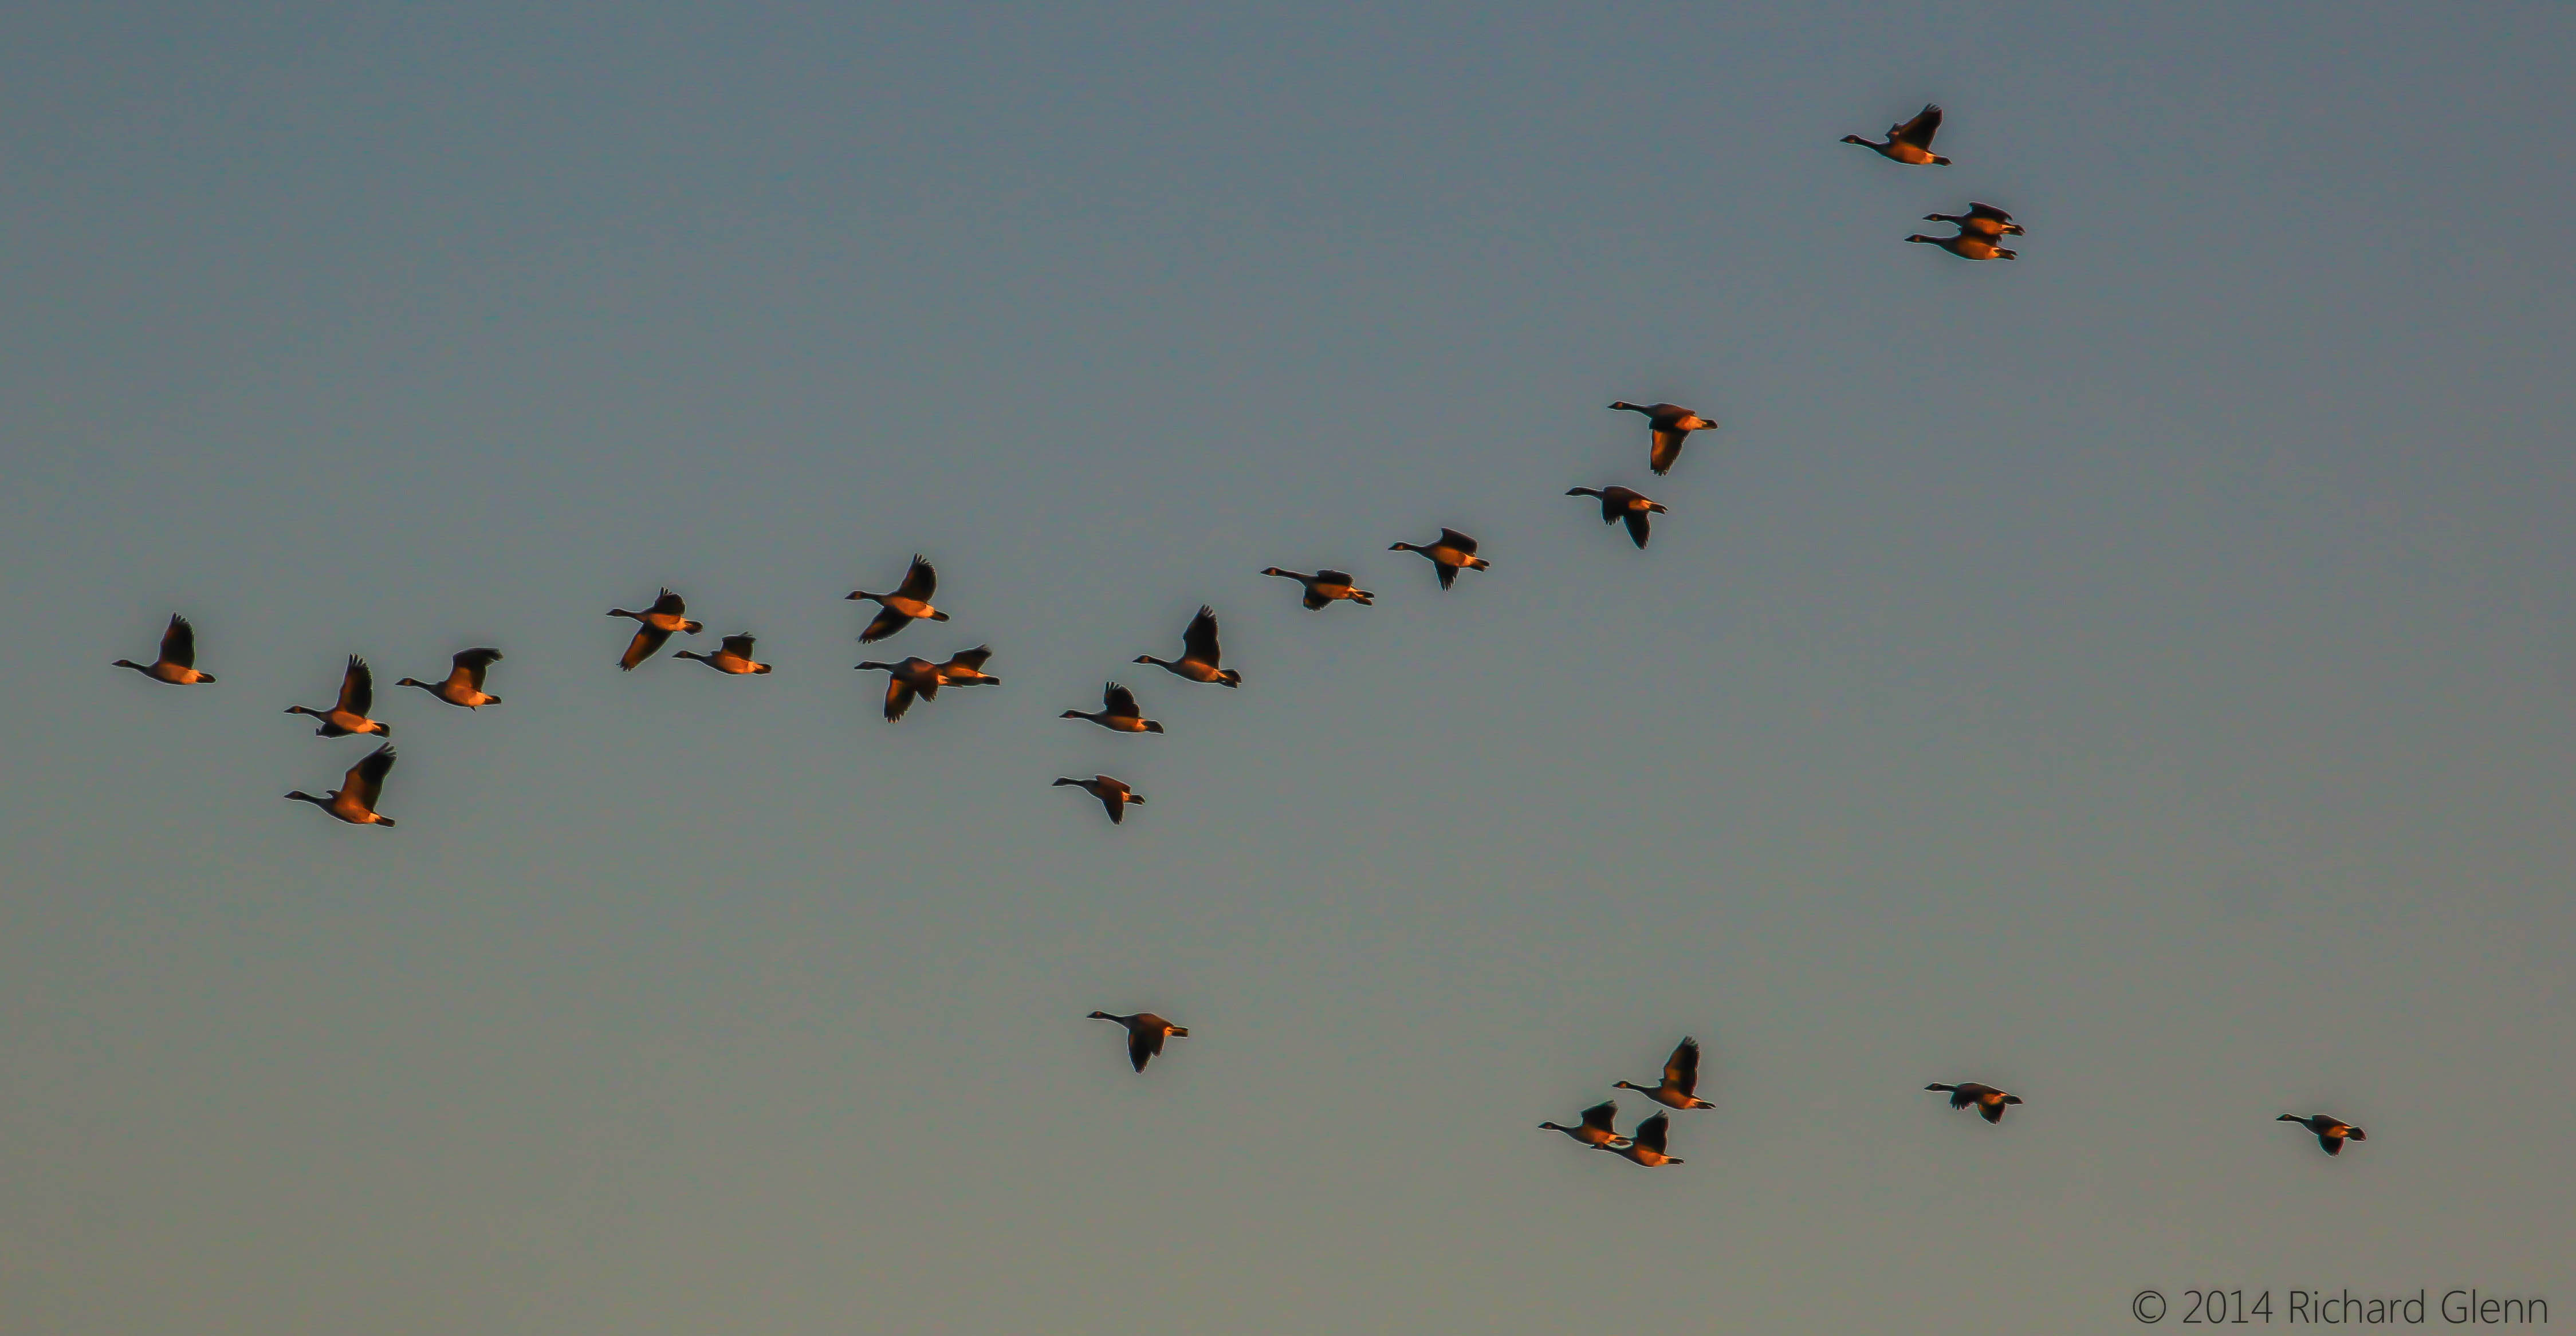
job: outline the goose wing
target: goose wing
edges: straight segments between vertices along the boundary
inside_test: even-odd
[[[900,720],[909,708],[917,694],[912,685],[902,673],[898,671],[890,673],[883,709],[884,717],[890,721]]]
[[[1473,556],[1477,551],[1478,544],[1476,539],[1452,529],[1444,527],[1441,533],[1440,545],[1453,548],[1462,555]]]
[[[1132,691],[1114,682],[1105,684],[1104,695],[1104,712],[1114,717],[1141,717],[1141,710]]]
[[[1143,1071],[1151,1057],[1159,1055],[1162,1050],[1164,1036],[1160,1030],[1146,1027],[1130,1027],[1128,1050],[1132,1066],[1138,1073]]]
[[[681,596],[666,587],[660,589],[656,600],[650,609],[652,613],[676,617],[685,614],[685,603]]]
[[[670,632],[658,629],[648,623],[640,625],[620,661],[621,668],[629,671],[658,651],[670,636]]]
[[[1217,621],[1210,607],[1202,605],[1184,632],[1185,658],[1216,666],[1221,662]]]
[[[352,655],[347,660],[337,704],[337,710],[365,717],[372,708],[372,671],[362,658]]]
[[[1626,510],[1620,517],[1636,547],[1643,549],[1647,544],[1650,533],[1650,513],[1642,509]]]
[[[1581,1122],[1584,1126],[1615,1134],[1615,1118],[1619,1108],[1614,1098],[1581,1111]]]
[[[910,616],[888,607],[882,609],[862,632],[858,641],[863,644],[873,643],[894,634],[913,620]]]
[[[935,570],[920,554],[915,554],[897,593],[901,596],[926,603],[934,594],[937,578]]]
[[[1316,582],[1325,584],[1347,586],[1353,584],[1353,577],[1347,572],[1328,569],[1319,569],[1313,577]]]
[[[1686,1096],[1695,1095],[1700,1057],[1700,1049],[1695,1039],[1686,1037],[1675,1049],[1665,1065],[1663,1079],[1666,1086]]]
[[[451,683],[460,677],[475,690],[481,691],[489,664],[504,657],[499,650],[492,648],[475,648],[460,652],[452,657]]]
[[[756,639],[752,634],[726,636],[722,642],[720,652],[746,660],[752,660]]]
[[[985,662],[989,659],[993,652],[987,644],[956,653],[949,662],[949,666],[961,666],[965,668],[980,671]]]
[[[383,782],[397,756],[390,745],[385,745],[366,757],[344,774],[343,793],[353,797],[365,810],[374,811],[380,795]]]
[[[1915,117],[1890,131],[1891,137],[1914,145],[1919,148],[1928,149],[1943,121],[1944,113],[1942,108],[1934,104],[1928,104]]]
[[[195,655],[195,638],[192,624],[181,615],[173,614],[162,638],[159,659],[181,667],[193,667]]]
[[[2006,211],[1990,204],[1972,201],[1970,207],[1970,216],[1998,223],[2008,223],[2013,221],[2012,216]]]
[[[1651,432],[1650,469],[1658,475],[1667,474],[1677,461],[1682,445],[1688,434],[1687,430],[1658,428]]]
[[[1440,586],[1444,591],[1450,589],[1454,584],[1459,568],[1448,564],[1435,562],[1435,570]]]
[[[1664,1152],[1669,1124],[1669,1114],[1658,1113],[1639,1124],[1631,1136],[1636,1145],[1659,1154]]]

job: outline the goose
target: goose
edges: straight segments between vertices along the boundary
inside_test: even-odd
[[[315,735],[326,737],[372,734],[390,736],[390,726],[366,717],[372,703],[372,671],[363,659],[351,654],[347,660],[336,704],[328,710],[317,710],[299,705],[288,706],[284,713],[309,715],[321,721]]]
[[[1240,686],[1242,678],[1238,671],[1219,668],[1220,654],[1217,622],[1211,608],[1203,604],[1184,631],[1184,657],[1178,661],[1165,661],[1149,655],[1139,655],[1134,662],[1159,666],[1174,674],[1196,682],[1222,684],[1231,688]]]
[[[915,656],[896,663],[864,662],[854,666],[856,670],[881,670],[889,672],[890,678],[884,703],[884,718],[890,722],[900,720],[915,698],[933,699],[943,682],[939,666]]]
[[[870,600],[880,604],[881,610],[859,636],[860,643],[867,644],[889,637],[917,619],[948,621],[949,614],[934,607],[928,602],[936,587],[936,571],[921,555],[915,554],[899,588],[885,595],[856,590],[846,596],[846,600]]]
[[[1596,1148],[1624,1157],[1641,1166],[1650,1168],[1684,1164],[1684,1160],[1665,1154],[1670,1115],[1659,1113],[1641,1122],[1626,1145],[1600,1145]]]
[[[1715,1104],[1695,1097],[1701,1049],[1694,1038],[1686,1037],[1675,1047],[1664,1068],[1661,1083],[1656,1087],[1644,1087],[1625,1081],[1616,1082],[1613,1087],[1634,1090],[1673,1109],[1693,1110],[1714,1108]]]
[[[287,793],[284,798],[313,804],[340,821],[359,825],[373,824],[392,829],[397,822],[374,811],[385,777],[395,762],[396,754],[389,744],[371,753],[346,772],[340,788],[318,798],[298,790]]]
[[[672,633],[679,632],[695,635],[703,631],[703,624],[686,618],[684,600],[666,587],[661,589],[655,602],[642,613],[612,607],[606,615],[629,618],[639,622],[639,628],[619,662],[622,670],[629,671],[659,650]]]
[[[1636,547],[1643,549],[1649,540],[1650,514],[1668,512],[1668,507],[1628,488],[1616,485],[1602,489],[1578,487],[1567,490],[1567,495],[1595,497],[1599,500],[1604,524],[1623,521]]]
[[[1067,709],[1060,718],[1086,719],[1116,731],[1132,733],[1163,733],[1166,728],[1159,722],[1144,718],[1132,691],[1114,682],[1108,682],[1104,689],[1104,709],[1096,714]]]
[[[424,689],[436,698],[452,705],[473,709],[483,705],[500,703],[501,698],[483,693],[482,688],[489,665],[503,658],[501,651],[493,648],[473,648],[453,654],[451,672],[445,680],[434,684],[406,677],[396,684]]]
[[[673,657],[700,661],[721,672],[734,675],[769,674],[773,665],[755,662],[753,656],[756,638],[746,633],[724,637],[718,651],[710,656],[683,649]]]
[[[1943,120],[1944,112],[1938,105],[1928,104],[1912,120],[1889,127],[1887,143],[1872,142],[1856,135],[1847,135],[1840,142],[1862,145],[1893,161],[1908,165],[1951,165],[1951,159],[1930,153],[1930,145]]]
[[[1616,400],[1608,409],[1636,412],[1648,418],[1650,430],[1650,469],[1658,476],[1666,474],[1675,464],[1685,439],[1691,431],[1715,429],[1720,424],[1692,410],[1670,403],[1638,405]]]
[[[140,664],[124,659],[113,661],[112,665],[133,669],[156,681],[174,685],[213,684],[216,678],[195,668],[195,640],[192,624],[183,616],[174,613],[164,631],[157,659],[151,664]]]
[[[1954,224],[1964,231],[1991,237],[2006,235],[2025,235],[2025,229],[2014,221],[2009,213],[1992,205],[1971,201],[1968,214],[1954,215],[1937,213],[1924,215],[1924,220]]]
[[[1338,600],[1351,600],[1363,606],[1373,606],[1374,593],[1355,588],[1349,573],[1321,568],[1311,576],[1271,566],[1260,573],[1265,576],[1288,578],[1300,582],[1305,588],[1303,603],[1308,610],[1321,610]]]
[[[1389,550],[1414,552],[1424,556],[1434,563],[1441,589],[1450,589],[1460,569],[1486,570],[1491,564],[1476,555],[1477,540],[1455,530],[1444,527],[1438,540],[1430,546],[1418,546],[1403,542],[1392,543]]]
[[[989,658],[992,652],[988,644],[959,652],[934,668],[941,684],[951,686],[999,685],[1001,678],[982,672],[982,666]]]
[[[1949,237],[1935,237],[1919,234],[1910,235],[1904,240],[1914,243],[1933,244],[1960,258],[1970,260],[2014,260],[2018,258],[2017,251],[2001,247],[1995,236],[1965,231]]]
[[[1144,796],[1131,790],[1124,782],[1105,775],[1100,775],[1088,780],[1060,777],[1054,780],[1053,786],[1073,786],[1084,789],[1102,802],[1113,824],[1123,823],[1123,808],[1127,805],[1143,805],[1146,801]]]
[[[1110,1020],[1121,1024],[1128,1032],[1128,1052],[1134,1071],[1142,1073],[1150,1059],[1161,1054],[1167,1037],[1189,1037],[1190,1031],[1150,1012],[1121,1016],[1095,1010],[1086,1018]]]
[[[2300,1124],[2317,1136],[2320,1146],[2330,1156],[2339,1155],[2345,1141],[2361,1142],[2367,1139],[2364,1130],[2328,1115],[2318,1114],[2304,1117],[2284,1112],[2275,1120]]]
[[[1609,1100],[1583,1110],[1580,1115],[1579,1125],[1572,1127],[1561,1126],[1549,1120],[1538,1125],[1539,1129],[1560,1131],[1582,1145],[1598,1148],[1611,1148],[1630,1139],[1616,1134],[1614,1125],[1618,1109],[1616,1100]]]
[[[1950,1093],[1949,1105],[1954,1111],[1974,1106],[1982,1117],[1991,1124],[1999,1124],[2007,1106],[2025,1103],[2020,1097],[1990,1086],[1973,1081],[1955,1085],[1936,1083],[1926,1085],[1925,1090]]]

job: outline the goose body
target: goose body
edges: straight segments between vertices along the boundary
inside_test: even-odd
[[[451,673],[439,683],[430,683],[407,677],[399,680],[397,685],[416,687],[427,691],[437,699],[455,706],[476,709],[484,705],[500,703],[501,698],[482,691],[488,666],[504,657],[500,651],[492,648],[474,648],[459,652],[452,657]]]
[[[2024,1102],[2020,1097],[1982,1083],[1967,1082],[1954,1085],[1938,1083],[1926,1085],[1925,1090],[1949,1093],[1949,1106],[1954,1110],[1973,1107],[1990,1124],[2000,1123],[2007,1106],[2019,1105]]]
[[[1996,236],[1974,232],[1963,231],[1950,237],[1935,237],[1919,234],[1909,235],[1905,240],[1909,242],[1935,245],[1960,258],[1970,260],[2014,260],[2018,258],[2017,251],[2001,247]]]
[[[318,798],[298,790],[287,793],[284,798],[313,804],[340,821],[352,824],[394,827],[395,821],[376,812],[374,808],[380,797],[383,780],[396,760],[394,749],[388,744],[378,748],[346,772],[340,788]]]
[[[1883,143],[1870,141],[1856,135],[1846,135],[1841,142],[1867,147],[1892,161],[1908,165],[1951,165],[1951,159],[1931,153],[1930,145],[1944,118],[1943,109],[1928,103],[1913,119],[1889,127],[1887,141]]]
[[[1121,1016],[1095,1010],[1086,1018],[1111,1020],[1122,1025],[1128,1031],[1128,1052],[1133,1069],[1140,1074],[1144,1071],[1150,1059],[1161,1054],[1167,1037],[1189,1037],[1189,1030],[1150,1012]]]
[[[1610,1149],[1630,1140],[1615,1133],[1615,1120],[1618,1110],[1616,1100],[1610,1100],[1582,1110],[1578,1125],[1572,1127],[1562,1126],[1550,1121],[1537,1125],[1542,1130],[1554,1130],[1565,1134],[1581,1145],[1597,1148]]]
[[[212,684],[217,679],[194,668],[196,653],[193,625],[184,617],[174,613],[165,628],[156,660],[148,665],[122,659],[113,661],[112,665],[136,670],[154,681],[175,685]]]
[[[1647,418],[1650,431],[1650,469],[1659,476],[1667,474],[1677,461],[1682,445],[1691,432],[1716,429],[1717,422],[1683,406],[1667,403],[1644,405],[1615,401],[1606,407],[1613,410],[1637,412]]]
[[[2316,1135],[2322,1149],[2330,1156],[2339,1155],[2345,1141],[2366,1142],[2366,1134],[2362,1129],[2325,1114],[2302,1116],[2284,1113],[2275,1120],[2299,1124]]]
[[[1446,590],[1452,587],[1459,571],[1463,569],[1484,570],[1489,568],[1490,562],[1476,555],[1478,545],[1477,540],[1456,530],[1443,527],[1440,538],[1430,545],[1422,546],[1401,542],[1391,544],[1389,550],[1414,552],[1433,561],[1441,589]]]
[[[2025,229],[2013,220],[2009,213],[1992,205],[1971,201],[1969,213],[1957,215],[1935,213],[1923,216],[1925,221],[1947,222],[1956,225],[1961,231],[1991,237],[2025,234]]]
[[[734,675],[767,674],[772,671],[772,665],[756,662],[753,657],[756,638],[745,634],[724,637],[716,653],[708,655],[682,649],[674,657],[700,661],[721,672]]]
[[[1603,523],[1623,522],[1636,547],[1645,548],[1650,535],[1650,516],[1655,513],[1667,513],[1667,507],[1628,488],[1616,485],[1601,489],[1577,487],[1566,492],[1570,496],[1587,496],[1599,499]]]
[[[1102,803],[1114,825],[1123,823],[1123,810],[1126,805],[1142,805],[1145,801],[1144,796],[1131,790],[1124,782],[1105,775],[1100,775],[1088,780],[1059,777],[1053,781],[1053,786],[1074,786],[1089,792]]]
[[[869,661],[855,665],[855,670],[883,670],[891,674],[882,711],[889,722],[901,719],[915,698],[933,699],[943,682],[939,666],[915,656],[893,663]]]
[[[655,602],[643,613],[613,607],[606,615],[633,619],[639,623],[639,628],[619,661],[622,670],[631,671],[640,663],[658,651],[673,633],[700,634],[704,624],[686,618],[684,599],[666,587],[660,590]]]
[[[1659,1113],[1639,1123],[1634,1134],[1625,1145],[1602,1144],[1595,1147],[1621,1156],[1643,1167],[1662,1167],[1683,1164],[1684,1160],[1665,1154],[1669,1127],[1669,1114]]]
[[[1363,606],[1373,606],[1374,594],[1355,587],[1349,573],[1323,568],[1310,575],[1273,567],[1260,572],[1266,576],[1288,578],[1300,582],[1305,588],[1303,603],[1308,610],[1320,610],[1339,600],[1351,600]]]
[[[309,715],[320,721],[316,736],[333,737],[370,734],[390,736],[390,727],[367,716],[372,704],[372,671],[363,659],[353,655],[348,657],[336,704],[328,709],[318,710],[298,705],[288,706],[284,713]]]
[[[935,569],[920,554],[915,554],[899,587],[891,593],[877,594],[859,590],[846,595],[847,600],[867,600],[879,603],[881,610],[859,636],[861,644],[872,643],[893,635],[915,620],[925,619],[939,621],[949,620],[949,614],[932,606],[929,600],[935,592],[937,577]]]
[[[935,668],[941,684],[950,686],[998,685],[1002,679],[982,671],[982,666],[992,654],[990,646],[980,646],[958,653]]]
[[[1196,682],[1239,687],[1242,679],[1240,672],[1220,667],[1221,655],[1216,617],[1208,606],[1202,605],[1184,632],[1184,655],[1179,661],[1165,661],[1149,655],[1139,655],[1134,662],[1159,666],[1174,674]]]
[[[1695,1094],[1701,1053],[1695,1038],[1686,1037],[1674,1049],[1665,1065],[1660,1083],[1655,1087],[1640,1086],[1623,1080],[1615,1083],[1613,1087],[1635,1090],[1663,1105],[1675,1109],[1698,1110],[1715,1108],[1713,1103],[1697,1098]]]
[[[1143,717],[1138,703],[1130,690],[1114,682],[1105,684],[1103,709],[1095,714],[1069,709],[1061,713],[1060,718],[1085,719],[1115,731],[1130,733],[1161,733],[1166,731],[1161,723]]]

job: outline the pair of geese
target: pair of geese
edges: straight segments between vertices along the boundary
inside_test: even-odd
[[[2025,235],[2025,230],[2013,221],[2010,214],[1995,206],[1973,202],[1965,215],[1927,214],[1924,220],[1952,223],[1959,229],[1955,236],[1935,237],[1919,234],[1907,236],[1907,242],[1936,245],[1960,258],[1972,260],[2015,260],[2018,253],[1999,244],[2004,235]],[[1932,141],[1944,118],[1943,109],[1928,103],[1914,118],[1889,128],[1885,142],[1867,140],[1857,135],[1846,135],[1841,142],[1864,146],[1890,160],[1905,165],[1951,165],[1950,159],[1931,152]]]
[[[859,590],[847,594],[845,599],[875,601],[881,609],[858,638],[863,645],[886,639],[917,620],[948,621],[951,615],[930,604],[936,585],[936,570],[917,553],[897,589],[882,594]],[[664,587],[654,603],[643,612],[612,608],[606,615],[635,619],[640,625],[619,665],[627,671],[657,652],[673,633],[700,634],[704,624],[687,618],[684,599]],[[767,674],[773,666],[754,661],[755,638],[747,634],[725,637],[717,653],[709,656],[681,650],[675,657],[696,659],[730,675]],[[954,659],[970,670],[982,660],[967,657],[980,651],[971,651]],[[968,677],[962,674],[950,684],[967,684]]]

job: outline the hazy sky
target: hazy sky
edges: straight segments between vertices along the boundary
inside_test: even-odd
[[[2568,89],[2576,18],[2566,6],[2015,7],[1218,7],[21,5],[6,26],[0,550],[18,631],[0,649],[0,1330],[28,1333],[1564,1332],[2115,1332],[2141,1286],[2545,1294],[2569,1317],[2576,730]],[[380,686],[400,754],[373,831],[295,805],[366,751],[279,711],[325,700],[353,651],[390,683],[482,643],[505,650],[480,714]],[[1651,1074],[1684,1033],[1707,1043],[1715,1112],[1675,1114],[1676,1169],[1647,1172],[1536,1129]],[[714,634],[755,631],[772,677],[614,664],[632,626],[600,615],[672,585]],[[861,659],[993,644],[1002,687],[946,694],[888,727]],[[850,588],[885,588],[921,550],[955,619],[862,651]],[[1978,198],[2027,224],[2018,264],[1970,264],[1899,239]],[[1658,480],[1622,399],[1683,401],[1725,421]],[[1151,669],[1201,601],[1219,610],[1239,692]],[[212,688],[168,689],[106,665],[146,657],[171,611],[194,618]],[[1950,169],[1905,169],[1845,144],[1940,101]],[[1093,1010],[1155,1009],[1194,1030],[1140,1079]],[[1616,481],[1672,506],[1642,554],[1565,488]],[[1138,739],[1055,718],[1115,675],[1170,731]],[[1379,603],[1309,614],[1267,565],[1351,568]],[[1415,543],[1449,523],[1480,536],[1494,566],[1441,595]],[[1151,797],[1122,827],[1051,778],[1104,770]],[[2030,1101],[1992,1128],[1920,1088],[1972,1078]],[[2333,1161],[2279,1112],[2340,1114],[2372,1137]]]

